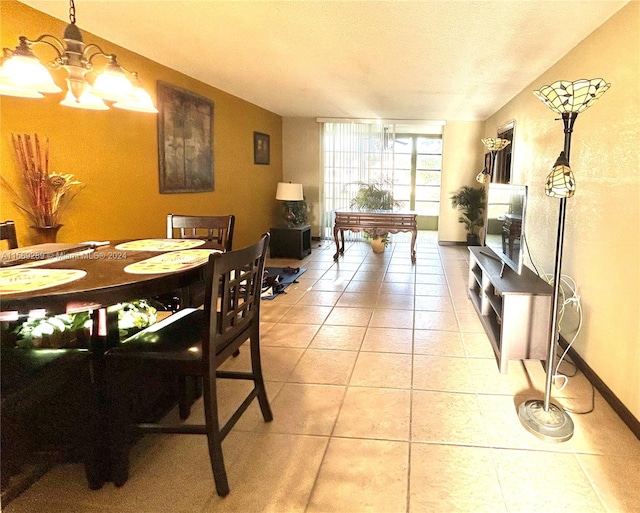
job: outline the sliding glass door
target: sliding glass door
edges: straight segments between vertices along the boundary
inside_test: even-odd
[[[437,230],[438,224],[442,158],[442,141],[441,136],[405,135],[396,135],[393,147],[395,168],[393,173],[394,179],[394,197],[404,202],[410,210],[415,210],[418,214],[418,228],[425,230]]]
[[[414,210],[418,213],[418,229],[437,230],[440,192],[442,155],[442,135],[395,134],[395,125],[376,123],[324,123],[322,134],[322,154],[324,174],[323,187],[323,209],[322,232],[324,237],[333,238],[333,210],[350,208],[351,200],[356,194],[359,182],[389,182],[396,200],[403,202],[405,209]],[[349,235],[355,239],[360,236]]]
[[[392,127],[381,124],[347,123],[324,123],[322,133],[322,153],[324,173],[323,188],[323,207],[322,233],[325,238],[333,238],[333,211],[350,208],[351,201],[356,195],[359,183],[375,181],[393,181],[393,154],[390,144],[393,138]],[[344,234],[352,239],[361,238],[361,234],[355,235],[350,233]]]

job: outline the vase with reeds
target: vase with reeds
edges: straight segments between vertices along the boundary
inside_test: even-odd
[[[58,232],[63,225],[59,224],[54,226],[31,226],[32,230],[33,228],[37,234],[37,238],[39,243],[56,243],[57,239]]]
[[[73,175],[54,172],[49,170],[49,139],[47,138],[41,143],[38,135],[22,134],[12,134],[12,142],[20,170],[21,187],[16,187],[2,176],[2,184],[11,192],[15,199],[14,204],[21,210],[26,213],[32,222],[31,227],[38,233],[37,237],[39,242],[56,242],[58,232],[62,225],[60,221],[63,212],[73,198],[85,185],[74,179]]]

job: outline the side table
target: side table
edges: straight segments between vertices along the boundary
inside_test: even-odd
[[[303,226],[285,227],[272,227],[270,230],[271,235],[270,246],[270,258],[294,258],[301,259],[311,253],[311,225],[301,225]]]

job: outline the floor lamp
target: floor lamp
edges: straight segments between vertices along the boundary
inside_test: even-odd
[[[588,80],[559,81],[541,88],[533,93],[553,111],[561,115],[564,126],[564,147],[546,181],[545,192],[548,196],[560,198],[560,203],[553,286],[552,319],[547,358],[545,390],[544,400],[527,400],[518,407],[518,415],[521,422],[526,429],[543,440],[551,442],[562,442],[570,439],[574,430],[573,422],[567,413],[560,407],[550,402],[554,368],[555,349],[559,333],[558,318],[565,217],[566,211],[566,200],[575,193],[575,182],[569,163],[571,139],[574,124],[578,114],[590,107],[611,85],[600,78]]]
[[[492,181],[497,154],[500,151],[512,143],[509,140],[500,138],[484,138],[480,140],[490,152],[491,157],[489,169],[485,168],[481,171],[480,171],[476,177],[476,181],[484,185]],[[485,219],[484,228],[484,239],[483,244],[486,240],[488,227],[488,212],[485,212],[484,219]],[[487,200],[489,192],[487,187],[486,188]]]

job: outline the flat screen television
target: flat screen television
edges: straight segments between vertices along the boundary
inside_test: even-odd
[[[485,245],[491,249],[500,259],[504,263],[517,273],[521,273],[523,262],[523,239],[526,209],[527,189],[525,185],[502,184],[490,183],[488,192],[486,234]]]

